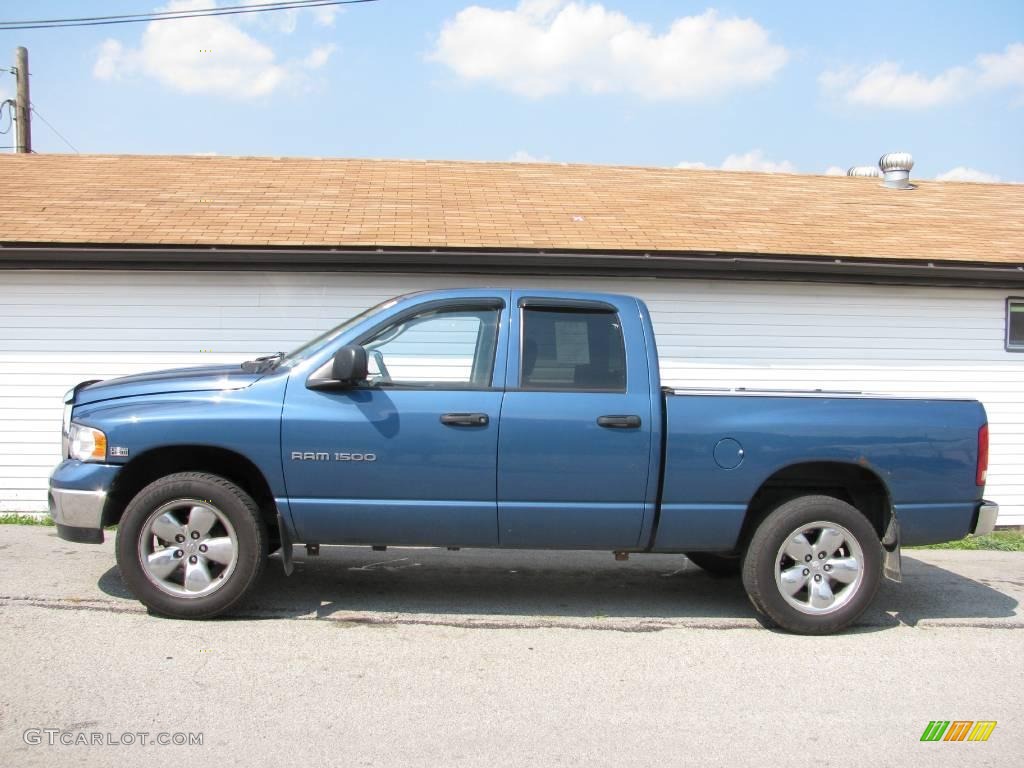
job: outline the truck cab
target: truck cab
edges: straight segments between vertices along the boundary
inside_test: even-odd
[[[648,344],[626,345],[625,338],[644,339],[650,322],[635,298],[619,296],[567,296],[537,291],[459,291],[449,295],[411,296],[395,304],[343,342],[366,349],[369,376],[357,391],[333,378],[331,350],[311,355],[285,391],[281,435],[287,500],[299,540],[346,543],[504,547],[635,549],[653,515],[657,488],[655,445],[660,437],[658,367]]]

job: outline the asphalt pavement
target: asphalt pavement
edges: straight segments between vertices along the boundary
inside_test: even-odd
[[[0,766],[176,764],[237,765],[435,766],[942,765],[1020,765],[1024,739],[1024,553],[919,551],[904,553],[904,584],[884,584],[874,605],[853,630],[826,638],[797,637],[760,625],[737,580],[711,579],[681,556],[636,556],[618,563],[607,553],[411,549],[323,548],[321,557],[299,556],[295,575],[286,579],[274,557],[255,593],[232,618],[190,623],[152,616],[127,593],[114,563],[112,536],[100,547],[58,540],[53,528],[0,526]],[[919,738],[930,720],[997,721],[988,742],[921,742]]]

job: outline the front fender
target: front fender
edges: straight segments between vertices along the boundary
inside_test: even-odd
[[[123,398],[76,406],[73,415],[75,422],[101,429],[106,434],[110,465],[123,465],[148,452],[160,448],[185,445],[224,449],[245,457],[260,470],[275,497],[285,496],[280,450],[281,412],[287,376],[266,377],[247,389],[206,392],[175,393]]]

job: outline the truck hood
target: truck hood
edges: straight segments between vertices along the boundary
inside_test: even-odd
[[[246,388],[266,374],[245,371],[235,365],[226,365],[180,368],[121,377],[93,383],[78,389],[74,400],[74,404],[85,404],[117,398],[181,392],[229,390]]]

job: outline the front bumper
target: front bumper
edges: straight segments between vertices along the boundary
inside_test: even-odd
[[[51,488],[49,495],[49,505],[50,513],[56,524],[58,536],[66,540],[83,543],[103,543],[102,515],[106,499],[106,491],[94,491]]]
[[[66,459],[51,474],[49,492],[49,510],[56,524],[58,536],[69,541],[83,543],[100,543],[104,542],[103,527],[103,514],[107,499],[107,493],[120,466],[104,464],[84,463]]]
[[[994,529],[998,515],[999,509],[998,504],[988,501],[982,501],[979,505],[974,528],[972,533],[979,536],[991,533]]]

